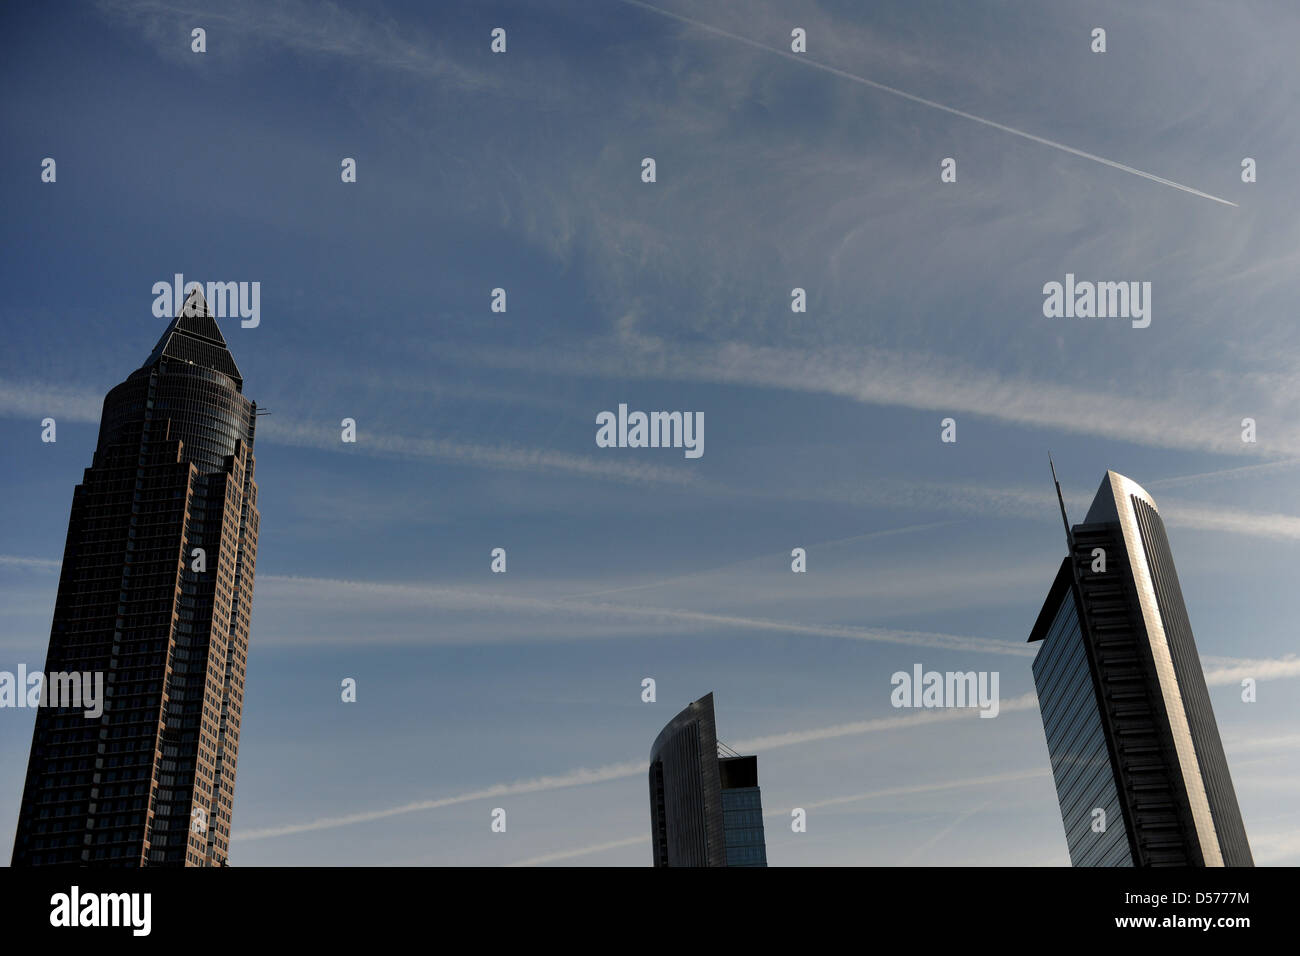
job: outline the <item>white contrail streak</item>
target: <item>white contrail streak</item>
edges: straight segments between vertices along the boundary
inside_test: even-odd
[[[236,832],[231,839],[242,842],[337,828],[502,796],[536,793],[630,778],[646,773],[646,761],[630,761],[591,769],[581,768],[560,774],[498,784],[462,794],[304,822]],[[735,741],[733,745],[741,751],[759,752],[787,746],[873,733],[912,729],[932,724],[979,717],[975,708],[946,708],[865,720]],[[1265,680],[1300,677],[1300,658],[1289,656],[1279,659],[1246,660],[1230,658],[1207,658],[1206,680],[1211,687],[1234,683],[1243,675]],[[1010,775],[994,775],[946,783],[913,785],[833,798],[804,805],[806,809],[889,795],[913,793],[1032,777],[1047,771],[1017,771]],[[1000,703],[1000,713],[1030,710],[1037,706],[1036,694],[1031,691]],[[514,865],[562,859],[587,852],[563,851]],[[607,849],[630,844],[630,839],[598,846]]]
[[[648,833],[635,836],[537,856],[507,864],[510,867],[526,867],[544,864],[588,855],[618,848],[643,844],[648,846],[650,842]]]
[[[479,790],[438,799],[419,801],[380,810],[359,812],[335,817],[321,818],[303,823],[248,830],[236,834],[233,839],[243,841],[265,839],[364,823],[416,812],[498,797],[547,791],[632,777],[645,774],[648,764],[644,761],[608,765],[592,769],[580,769],[563,774],[493,785]]]
[[[1091,153],[925,98],[813,60],[802,54],[797,54],[763,44],[684,15],[672,12],[638,0],[619,0],[619,2],[661,15],[721,36],[886,93],[990,127],[1082,158],[1090,160],[1193,195],[1232,207],[1238,207],[1236,203],[1110,159]]]
[[[341,827],[496,797],[542,792],[641,776],[647,772],[648,762],[643,760],[606,765],[592,769],[582,768],[565,773],[494,785],[474,791],[437,799],[418,801],[379,810],[360,812],[299,823],[243,831],[235,834],[232,839],[239,841],[257,840]],[[978,717],[974,708],[948,708],[918,713],[861,721],[758,738],[736,743],[739,747],[768,750],[800,743],[846,736],[919,727],[935,722]],[[1036,698],[1030,693],[1001,704],[1001,711],[1026,709]]]
[[[931,710],[872,719],[735,741],[730,744],[740,752],[757,753],[781,747],[882,731],[912,728],[932,723],[975,718],[979,715],[975,708],[940,708]],[[1000,703],[999,713],[1014,712],[1037,707],[1037,695],[1032,691]]]
[[[1016,782],[1050,776],[1051,770],[1045,767],[976,777],[965,777],[949,781],[901,786],[824,799],[820,801],[802,804],[804,809],[816,809],[873,799],[912,795],[1002,783]],[[775,811],[764,814],[765,818],[789,816],[787,811]]]
[[[1032,656],[1037,652],[1022,641],[977,638],[965,636],[846,625],[807,624],[738,615],[638,605],[583,601],[566,598],[515,596],[458,587],[439,588],[415,584],[385,584],[380,582],[265,575],[259,581],[274,585],[274,593],[311,600],[314,593],[319,598],[322,588],[330,595],[346,592],[362,595],[378,595],[391,602],[401,601],[434,609],[510,611],[531,614],[569,614],[595,619],[666,622],[690,626],[697,632],[701,626],[728,628],[754,632],[800,634],[905,645],[1018,656]]]

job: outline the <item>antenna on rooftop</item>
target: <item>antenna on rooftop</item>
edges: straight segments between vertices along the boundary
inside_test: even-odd
[[[1071,551],[1073,551],[1073,539],[1064,503],[1060,484],[1055,471],[1053,460],[1049,451],[1049,464],[1058,499],[1058,501],[1067,539],[1067,543]]]

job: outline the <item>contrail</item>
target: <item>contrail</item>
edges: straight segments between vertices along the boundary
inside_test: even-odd
[[[244,841],[271,838],[365,823],[401,815],[486,799],[547,791],[638,776],[645,773],[648,765],[644,760],[608,765],[592,769],[578,769],[567,773],[493,785],[479,790],[438,799],[419,801],[395,807],[319,819],[297,824],[291,824],[244,831],[235,835],[233,839]]]
[[[1232,207],[1239,207],[1236,203],[1113,160],[1091,153],[925,98],[813,60],[803,55],[772,47],[684,15],[672,12],[638,0],[619,0],[619,2],[658,14],[802,64],[895,96],[941,111],[1080,157],[1096,162],[1193,195]]]
[[[1170,487],[1192,483],[1206,479],[1227,479],[1262,473],[1269,473],[1294,467],[1300,463],[1300,458],[1288,458],[1286,459],[1213,471],[1149,481],[1143,486],[1149,489]]]
[[[371,822],[396,816],[498,797],[549,791],[642,776],[648,770],[648,761],[642,760],[606,765],[592,769],[582,768],[564,773],[494,785],[470,792],[436,799],[417,801],[394,807],[238,832],[231,838],[237,841],[259,840]],[[880,718],[757,738],[736,743],[742,748],[767,750],[804,742],[877,732],[920,727],[934,722],[978,718],[974,708],[948,708],[905,715]],[[1001,704],[1001,711],[1026,709],[1035,699],[1031,693]]]
[[[988,805],[988,800],[980,805],[966,809],[962,812],[947,826],[933,834],[928,840],[914,847],[900,863],[905,866],[911,866],[916,858],[939,842],[953,831],[971,816],[985,809]]]
[[[529,867],[597,853],[612,849],[642,844],[649,845],[650,841],[648,833],[593,845],[555,852],[533,857],[507,864],[510,867]]]
[[[566,597],[555,598],[511,596],[457,587],[432,587],[416,584],[387,584],[371,581],[354,581],[264,574],[261,582],[274,584],[277,592],[293,595],[293,589],[308,590],[325,587],[332,593],[348,590],[419,603],[431,608],[451,610],[483,610],[570,614],[609,620],[617,618],[635,621],[669,622],[685,625],[739,629],[754,632],[800,634],[914,646],[1017,656],[1033,656],[1035,650],[1021,641],[977,638],[958,635],[845,625],[820,625],[683,609],[573,600]]]
[[[965,777],[949,781],[901,786],[830,798],[802,805],[804,809],[816,809],[885,797],[913,795],[1001,783],[1017,782],[1051,775],[1050,768],[1036,768],[975,777]],[[765,818],[789,816],[786,811],[775,811],[764,814]]]
[[[781,747],[882,731],[912,728],[938,722],[977,718],[976,708],[941,708],[893,716],[876,718],[818,728],[783,733],[730,742],[732,746],[743,752],[757,753]],[[1027,710],[1037,706],[1037,696],[1033,691],[1000,702],[999,713]]]
[[[492,785],[475,791],[387,808],[237,832],[231,838],[235,841],[253,841],[360,824],[413,813],[499,797],[537,793],[644,776],[648,765],[643,759],[591,768],[581,768],[558,774]],[[917,728],[937,723],[979,718],[975,708],[945,708],[864,720],[734,741],[733,745],[742,751],[759,752],[793,745],[859,735]],[[1214,667],[1205,674],[1212,687],[1235,682],[1243,675],[1265,680],[1300,677],[1300,658],[1289,656],[1279,659],[1242,660],[1231,658],[1207,658]],[[1034,770],[970,778],[949,783],[912,785],[832,798],[804,805],[806,809],[896,794],[913,793],[1031,777],[1043,772]],[[1000,703],[1000,713],[1029,710],[1037,706],[1036,694],[1031,691]],[[563,851],[561,855],[547,854],[548,858],[559,859],[583,854]],[[622,841],[600,846],[607,849],[631,841]]]

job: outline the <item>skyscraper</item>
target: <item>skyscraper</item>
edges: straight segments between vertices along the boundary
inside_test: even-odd
[[[660,732],[651,749],[649,777],[654,866],[735,866],[766,867],[761,797],[757,779],[757,757],[737,755],[717,742],[712,692],[686,707]]]
[[[242,377],[200,292],[194,290],[142,366],[106,395],[94,459],[74,493],[44,672],[103,673],[105,700],[101,717],[87,717],[81,707],[42,707],[38,709],[13,855],[13,865],[225,865],[227,861],[259,521],[252,451],[257,406],[242,395]]]
[[[1132,480],[1108,470],[1083,522],[1066,530],[1070,553],[1063,561],[1028,640],[1041,643],[1032,668],[1071,860],[1074,866],[1251,866],[1253,862],[1162,520],[1151,497]]]

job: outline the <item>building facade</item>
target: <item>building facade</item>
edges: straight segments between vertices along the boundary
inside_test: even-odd
[[[761,797],[757,776],[757,757],[733,755],[718,745],[712,693],[682,709],[658,735],[651,750],[649,774],[653,860],[655,866],[766,866]]]
[[[94,459],[74,491],[45,670],[103,675],[103,714],[90,718],[81,707],[43,706],[38,709],[13,854],[13,865],[219,866],[227,863],[259,523],[253,452],[257,407],[242,394],[243,379],[200,292],[194,291],[141,367],[106,395]]]
[[[1066,530],[1069,548],[1028,640],[1041,643],[1032,668],[1071,861],[1074,866],[1252,866],[1253,861],[1162,520],[1152,498],[1131,479],[1108,471],[1083,522]]]

